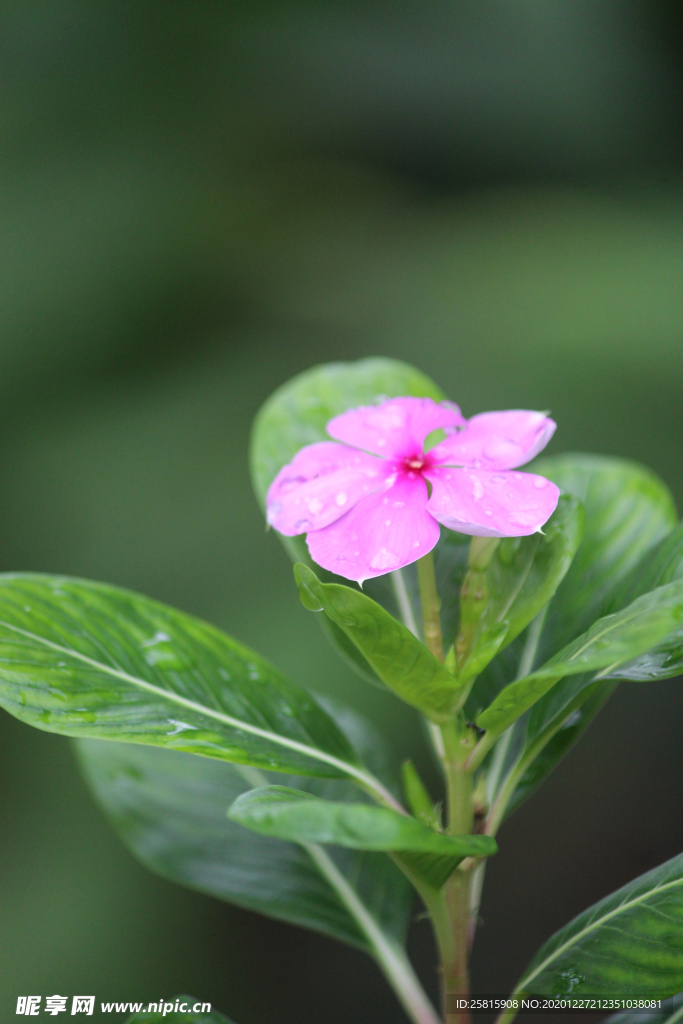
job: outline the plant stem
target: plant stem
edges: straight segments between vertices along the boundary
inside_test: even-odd
[[[443,983],[445,1016],[447,1024],[470,1024],[470,1011],[456,1010],[453,1004],[458,997],[469,996],[469,937],[471,869],[463,871],[464,863],[453,874],[446,884],[444,894],[451,927],[452,941],[450,956],[443,961]],[[448,833],[456,835],[471,834],[473,827],[472,777],[464,765],[471,742],[463,731],[464,723],[460,721],[442,727],[445,752],[444,763],[448,789]]]
[[[439,661],[443,662],[444,658],[442,635],[439,612],[441,603],[437,592],[433,556],[431,552],[417,561],[425,644],[431,652]]]
[[[457,997],[469,996],[468,943],[471,870],[461,870],[462,864],[453,874],[440,893],[423,893],[423,899],[430,914],[442,962],[442,986],[445,1017],[447,1024],[470,1024],[470,1010],[459,1011],[453,1004]],[[456,718],[440,727],[443,749],[442,759],[447,787],[447,825],[449,834],[470,834],[473,827],[472,776],[465,768],[465,761],[472,747],[473,737],[465,724],[464,717],[461,712]],[[440,661],[444,659],[443,644],[439,614],[440,606],[436,583],[432,553],[417,561],[425,644]]]

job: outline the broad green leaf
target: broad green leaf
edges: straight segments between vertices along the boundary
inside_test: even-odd
[[[263,509],[268,488],[283,465],[287,464],[301,448],[309,444],[329,439],[325,428],[330,419],[349,408],[376,403],[387,397],[409,396],[428,397],[440,402],[445,397],[438,387],[422,373],[405,363],[385,358],[371,358],[356,362],[327,364],[315,367],[297,376],[275,391],[260,409],[253,426],[250,449],[250,463],[253,488]],[[373,682],[380,681],[348,636],[332,621],[321,615],[319,622],[332,642],[353,668],[363,677]],[[278,535],[293,562],[313,565],[303,536],[289,538]],[[393,589],[381,579],[367,588],[394,615],[397,611]],[[326,582],[341,582],[340,578],[317,567],[318,575]],[[411,588],[414,602],[415,589]]]
[[[568,570],[582,537],[584,525],[584,511],[581,502],[569,495],[562,495],[559,500],[558,507],[544,527],[544,534],[501,540],[486,569],[479,571],[471,568],[461,600],[461,632],[471,607],[474,621],[473,634],[467,645],[470,652],[459,673],[461,677],[472,678],[480,673],[501,647],[511,643],[551,599]]]
[[[76,752],[87,782],[128,849],[149,869],[169,880],[261,914],[315,930],[368,951],[368,940],[309,852],[300,845],[261,836],[227,820],[226,809],[243,792],[279,777],[274,774],[211,759],[143,746],[85,740],[76,742]],[[413,896],[409,883],[389,858],[381,854],[335,848],[328,855],[385,933],[401,944],[405,939]],[[316,795],[338,800],[358,799],[358,788],[347,782],[284,776],[284,782],[309,788]]]
[[[676,580],[683,578],[683,523],[676,528],[638,563],[624,581],[623,585],[612,598],[612,608],[619,608],[639,595]],[[677,676],[683,672],[683,627],[668,637],[654,648],[610,674],[610,678],[622,680],[649,681]]]
[[[295,576],[303,605],[313,611],[322,610],[343,631],[356,646],[381,680],[402,699],[420,710],[434,721],[444,721],[454,707],[462,688],[456,679],[410,631],[374,601],[356,589],[336,584],[323,584],[311,569],[300,563],[295,566]]]
[[[209,1001],[186,995],[180,995],[161,1002],[158,1006],[158,1011],[134,1013],[128,1020],[126,1024],[166,1024],[170,1021],[179,1022],[179,1024],[234,1024],[228,1018],[214,1010],[207,1012],[202,1012],[201,1008],[205,1005],[210,1006]],[[195,1006],[199,1007],[198,1012],[193,1011]],[[177,1013],[175,1009],[176,1005],[180,1008]]]
[[[150,744],[281,771],[336,777],[350,774],[360,779],[365,774],[349,741],[308,692],[292,683],[259,656],[210,625],[160,603],[122,589],[82,580],[27,574],[0,574],[0,705],[16,717],[39,728],[68,735]]]
[[[585,532],[577,553],[551,604],[538,644],[529,643],[532,626],[496,658],[476,681],[465,711],[473,720],[518,673],[520,660],[531,654],[531,668],[556,654],[563,644],[572,640],[598,616],[618,611],[650,587],[623,592],[635,573],[641,573],[675,522],[674,504],[666,486],[644,467],[623,460],[585,455],[565,455],[538,460],[533,467],[584,502],[586,513]],[[500,785],[510,771],[543,748],[524,773],[509,808],[513,809],[542,782],[596,715],[615,687],[606,681],[599,693],[592,684],[593,673],[582,676],[571,676],[559,682],[535,704],[530,713],[514,723],[512,737],[506,737],[507,756],[499,776]],[[671,582],[662,575],[660,583]]]
[[[435,831],[417,819],[387,808],[357,803],[334,802],[318,798],[304,791],[276,785],[250,791],[237,799],[228,812],[230,819],[264,835],[295,841],[338,845],[354,849],[435,856],[438,861],[423,857],[421,866],[426,879],[437,888],[441,887],[464,857],[484,857],[496,853],[497,847],[490,837],[478,835],[448,836]]]
[[[604,1024],[679,1024],[683,1019],[683,991],[672,997],[662,1001],[663,1005],[661,1009],[646,1011],[641,1009],[635,1010],[627,1010],[613,1014],[607,1018]]]
[[[621,611],[598,620],[583,636],[579,637],[533,673],[503,689],[488,708],[478,716],[477,723],[481,728],[498,733],[504,730],[565,676],[595,672],[613,668],[647,651],[683,624],[683,580],[678,580],[643,595]]]
[[[537,460],[533,465],[534,471],[549,478],[563,490],[582,501],[585,507],[586,521],[584,536],[572,564],[550,607],[539,649],[539,659],[546,660],[586,629],[608,610],[611,596],[629,572],[651,548],[673,529],[677,521],[675,506],[667,486],[646,467],[626,460],[591,455],[567,454]]]
[[[620,889],[584,912],[557,933],[539,950],[516,987],[515,993],[552,996],[566,994],[624,997],[632,995],[665,999],[683,988],[683,855],[679,855]]]

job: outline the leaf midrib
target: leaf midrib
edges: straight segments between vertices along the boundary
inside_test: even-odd
[[[542,972],[547,966],[557,959],[568,949],[582,938],[589,934],[622,912],[637,906],[659,893],[683,884],[683,876],[659,886],[657,886],[633,900],[622,903],[616,908],[594,922],[582,929],[555,950],[529,975],[521,981],[515,989],[515,994],[523,991],[525,986]]]
[[[80,652],[68,648],[0,619],[0,626],[19,634],[37,643],[89,665],[100,671],[120,679],[162,698],[214,719],[233,728],[248,732],[265,739],[341,769],[345,774],[353,776],[376,790],[378,785],[375,779],[349,763],[295,740],[284,737],[198,703],[173,692],[164,689],[123,671],[101,663]]]

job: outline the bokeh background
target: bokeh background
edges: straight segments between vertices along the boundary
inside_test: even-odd
[[[683,16],[679,2],[616,0],[319,0],[315,2],[11,0],[0,4],[0,567],[82,575],[134,588],[211,620],[261,651],[302,683],[357,704],[393,733],[397,747],[437,783],[411,712],[348,673],[298,601],[289,564],[275,536],[266,534],[248,482],[246,451],[251,419],[275,386],[314,363],[378,354],[407,359],[434,377],[467,413],[504,407],[550,408],[560,425],[551,449],[623,454],[646,462],[665,478],[683,508]],[[194,992],[244,1024],[401,1024],[405,1018],[377,970],[363,954],[172,886],[146,873],[123,848],[85,791],[66,740],[33,730],[2,714],[0,734],[0,1013],[13,1020],[17,994],[96,993],[98,998],[147,1000],[178,991]],[[683,688],[673,680],[651,687],[625,683],[569,758],[501,831],[501,855],[491,862],[473,965],[475,990],[506,993],[542,940],[586,905],[683,848]],[[427,986],[437,992],[429,925],[415,920],[409,945]]]

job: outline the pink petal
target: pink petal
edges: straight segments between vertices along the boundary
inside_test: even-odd
[[[381,487],[392,471],[391,465],[384,460],[334,442],[322,442],[307,446],[299,451],[291,463],[282,468],[269,488],[266,505],[268,523],[284,535],[291,536],[322,528],[340,518],[360,499]]]
[[[422,453],[424,441],[428,434],[437,429],[463,425],[465,421],[456,405],[437,405],[431,398],[398,397],[375,406],[367,406],[351,409],[329,421],[326,429],[330,436],[349,445],[393,459]]]
[[[530,461],[547,445],[556,428],[555,422],[541,413],[521,410],[485,413],[471,418],[464,428],[447,438],[429,452],[435,464],[465,465],[486,470],[500,470],[513,469]]]
[[[556,507],[560,493],[557,486],[543,477],[529,473],[511,471],[494,473],[464,468],[435,467],[423,472],[432,483],[432,493],[427,506],[430,513],[442,524],[452,530],[468,535],[490,537],[525,536],[539,531]]]
[[[440,536],[438,523],[427,511],[427,489],[425,481],[418,475],[400,473],[393,483],[389,481],[384,489],[359,501],[347,514],[328,527],[308,534],[307,541],[311,556],[316,563],[336,574],[361,583],[366,579],[385,574],[415,561],[432,550]]]

